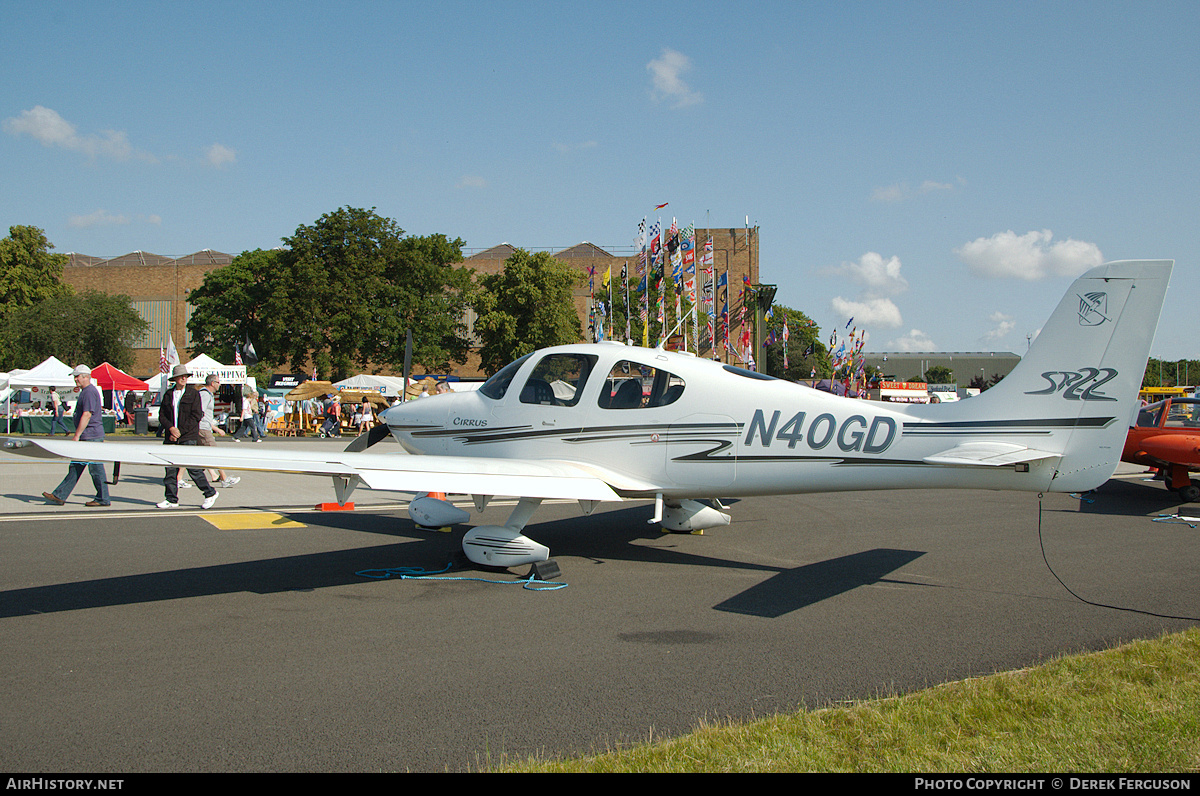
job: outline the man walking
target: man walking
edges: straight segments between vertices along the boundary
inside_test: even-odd
[[[104,433],[101,411],[102,407],[100,389],[91,381],[91,369],[85,365],[78,365],[72,372],[79,395],[74,412],[75,429],[73,440],[104,442]],[[50,504],[63,505],[75,486],[85,467],[89,470],[97,493],[95,498],[84,505],[91,507],[102,507],[111,505],[104,465],[99,462],[87,462],[71,461],[67,475],[53,492],[44,492],[43,496]]]
[[[170,376],[172,387],[164,393],[160,406],[159,415],[160,426],[164,431],[164,445],[200,445],[200,423],[204,416],[200,394],[196,389],[187,387],[187,380],[190,375],[185,364],[175,365]],[[200,507],[207,510],[215,504],[218,493],[209,483],[202,468],[188,468],[188,474],[205,497]],[[178,467],[169,467],[164,478],[165,499],[156,506],[162,509],[178,508]]]
[[[57,428],[61,425],[64,432],[64,436],[71,436],[71,430],[65,420],[62,400],[57,391],[56,386],[50,386],[50,399],[53,418],[51,423],[50,432],[50,437],[56,434]]]
[[[205,384],[200,393],[203,413],[203,417],[199,425],[199,445],[204,446],[213,446],[215,442],[214,434],[223,436],[226,434],[215,421],[215,395],[220,385],[219,375],[211,374],[206,379]],[[223,488],[231,487],[240,481],[240,477],[227,477],[223,470],[216,468],[217,482]]]

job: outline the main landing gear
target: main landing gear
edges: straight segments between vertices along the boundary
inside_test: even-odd
[[[1168,488],[1176,492],[1182,502],[1193,502],[1200,499],[1200,486],[1190,480],[1188,467],[1180,465],[1171,465],[1164,470],[1160,471]]]

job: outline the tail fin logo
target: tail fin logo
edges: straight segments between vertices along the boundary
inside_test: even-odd
[[[1103,292],[1090,292],[1078,297],[1080,301],[1078,314],[1079,324],[1083,326],[1098,326],[1110,319],[1107,315],[1107,294]]]
[[[1052,371],[1044,372],[1040,375],[1049,383],[1046,388],[1035,391],[1026,391],[1026,395],[1047,395],[1061,392],[1062,396],[1068,400],[1097,401],[1116,401],[1117,399],[1099,392],[1097,389],[1118,375],[1118,370],[1106,367],[1101,368],[1085,367],[1077,371]]]

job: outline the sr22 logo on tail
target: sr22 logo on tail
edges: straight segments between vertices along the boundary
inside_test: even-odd
[[[1098,388],[1118,375],[1118,371],[1112,368],[1101,368],[1085,367],[1077,371],[1045,371],[1041,375],[1050,385],[1044,389],[1026,392],[1030,395],[1046,395],[1061,391],[1064,398],[1068,400],[1099,401],[1116,401],[1117,399],[1098,392]]]

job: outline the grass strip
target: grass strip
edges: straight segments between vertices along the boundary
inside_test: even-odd
[[[1060,657],[1032,668],[948,683],[913,693],[744,722],[703,723],[690,735],[571,760],[536,759],[502,768],[509,772],[928,772],[932,773],[1021,772],[1200,772],[1200,628],[1183,632],[1127,644],[1104,651]]]

